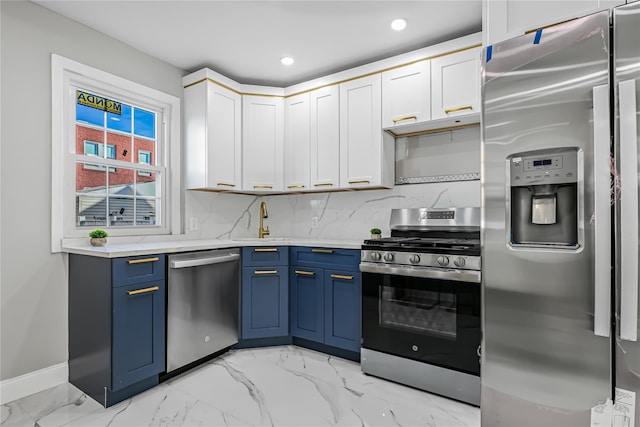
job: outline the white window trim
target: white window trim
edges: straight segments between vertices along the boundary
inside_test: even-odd
[[[67,91],[72,84],[79,84],[91,90],[93,84],[100,84],[95,90],[107,88],[112,93],[118,94],[124,99],[136,94],[153,101],[156,108],[163,110],[163,121],[162,128],[165,140],[162,156],[166,159],[167,168],[165,182],[167,186],[163,203],[165,215],[169,217],[161,227],[130,229],[109,229],[110,236],[174,234],[181,234],[180,178],[181,174],[180,103],[179,98],[80,63],[52,53],[52,233],[51,248],[52,252],[61,252],[65,239],[87,237],[88,231],[75,228],[75,192],[68,190],[74,186],[69,183],[74,172],[65,167],[69,153],[75,153],[75,116],[67,117],[76,110],[70,105],[65,105],[71,98]],[[137,163],[131,163],[134,169]]]

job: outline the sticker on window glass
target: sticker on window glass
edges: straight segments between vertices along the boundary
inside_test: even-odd
[[[77,103],[85,106],[104,111],[114,114],[121,114],[121,103],[119,102],[78,90],[77,92]]]

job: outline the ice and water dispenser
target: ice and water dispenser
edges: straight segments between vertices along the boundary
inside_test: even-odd
[[[508,158],[510,182],[510,218],[511,244],[515,246],[527,245],[531,246],[578,247],[578,149],[565,148],[514,154]]]

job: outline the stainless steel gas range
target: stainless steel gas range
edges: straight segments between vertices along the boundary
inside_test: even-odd
[[[437,209],[431,208],[393,209],[390,222],[391,234],[389,238],[366,240],[363,245],[360,269],[362,273],[362,343],[361,364],[363,372],[391,380],[476,405],[480,404],[480,373],[479,356],[481,337],[481,302],[480,207]]]

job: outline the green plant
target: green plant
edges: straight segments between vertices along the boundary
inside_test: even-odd
[[[92,238],[104,238],[108,237],[108,233],[104,230],[100,229],[95,229],[89,233],[89,236]]]
[[[382,231],[378,228],[372,228],[370,231],[371,234],[382,234]]]

